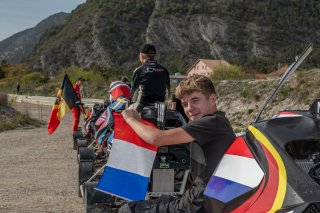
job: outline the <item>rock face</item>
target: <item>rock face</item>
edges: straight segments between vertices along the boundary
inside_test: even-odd
[[[273,68],[280,62],[289,62],[305,47],[307,42],[314,42],[315,50],[306,63],[309,66],[320,66],[318,58],[320,54],[319,47],[320,23],[317,18],[320,13],[320,2],[316,0],[303,0],[299,1],[275,0],[252,1],[236,0],[189,0],[185,1],[175,0],[138,0],[134,1],[100,0],[90,0],[73,11],[63,24],[46,32],[31,54],[23,61],[32,65],[35,69],[45,71],[53,75],[61,68],[73,65],[94,69],[126,72],[131,70],[139,64],[137,55],[141,44],[147,42],[155,44],[158,49],[158,60],[172,72],[183,72],[195,61],[199,58],[224,59],[231,63],[253,68],[260,68],[266,70]],[[298,18],[296,14],[301,14]]]
[[[25,57],[30,54],[35,45],[39,42],[40,37],[45,33],[45,31],[54,26],[62,24],[64,20],[68,14],[62,12],[51,16],[46,19],[42,21],[34,27],[20,32],[11,36],[8,38],[0,42],[0,60],[6,60],[10,63],[19,63]]]

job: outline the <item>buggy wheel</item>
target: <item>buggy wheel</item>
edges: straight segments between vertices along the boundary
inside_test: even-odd
[[[83,135],[81,131],[77,131],[73,133],[73,149],[76,150],[77,150],[77,141],[78,139],[83,137]]]
[[[111,207],[113,206],[114,202],[114,197],[108,194],[99,191],[94,189],[98,183],[96,182],[85,182],[84,185],[84,202],[85,212],[88,213],[97,213],[104,212],[109,213],[114,212],[116,211],[112,211]]]
[[[78,138],[77,141],[77,152],[79,155],[79,147],[87,147],[88,143],[87,139],[85,138]]]
[[[80,147],[87,147],[88,143],[88,140],[85,138],[78,138],[77,141],[77,146]]]
[[[93,162],[91,161],[81,161],[79,162],[78,175],[78,191],[79,197],[82,197],[82,194],[80,189],[81,185],[91,177],[93,173]]]
[[[95,149],[92,147],[79,147],[79,162],[82,161],[86,161],[90,160],[95,161]]]

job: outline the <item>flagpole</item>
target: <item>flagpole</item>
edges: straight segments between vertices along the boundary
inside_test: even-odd
[[[85,182],[89,182],[98,175],[98,173],[104,169],[107,165],[107,163],[105,163],[92,177]]]

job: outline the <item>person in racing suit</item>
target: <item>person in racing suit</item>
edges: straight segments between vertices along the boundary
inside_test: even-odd
[[[196,75],[181,82],[176,89],[176,97],[180,99],[184,110],[191,121],[181,127],[167,130],[160,130],[146,125],[140,122],[140,117],[137,111],[130,109],[124,110],[122,114],[125,120],[132,129],[146,142],[158,146],[165,146],[177,144],[190,143],[190,152],[191,164],[190,169],[192,181],[191,187],[186,190],[182,197],[178,198],[173,196],[163,195],[156,199],[130,202],[124,205],[119,209],[119,213],[127,213],[131,212],[140,213],[205,213],[209,213],[213,212],[211,200],[203,194],[206,186],[224,154],[235,139],[235,135],[229,121],[225,116],[225,113],[217,110],[215,89],[210,79],[204,76]]]
[[[71,111],[73,118],[72,133],[74,134],[77,130],[79,124],[80,114],[80,113],[84,113],[84,109],[82,104],[71,109]],[[80,88],[84,80],[81,76],[80,78],[76,79],[78,80],[73,84],[73,89],[74,89],[81,103],[81,97]]]
[[[135,69],[133,76],[131,91],[131,98],[133,98],[134,94],[137,90],[139,88],[138,96],[136,102],[132,107],[138,111],[142,110],[144,106],[148,105],[149,103],[153,103],[157,101],[164,102],[166,97],[166,88],[168,91],[168,96],[170,91],[170,84],[169,73],[166,68],[162,66],[154,59],[156,55],[156,49],[154,45],[150,44],[144,44],[140,49],[139,59],[142,64],[141,66]]]
[[[130,99],[130,88],[127,83],[124,82],[122,78],[120,79],[122,80],[113,81],[110,85],[108,90],[110,103],[108,103],[107,107],[108,107],[110,111],[106,109],[108,113],[116,112],[120,112],[128,106]],[[105,126],[100,122],[102,119],[100,121],[96,121],[97,129],[95,135],[97,151],[96,154],[97,154],[96,158],[100,160],[105,153],[104,148],[104,147],[108,147],[109,141],[106,140],[109,138],[105,138],[108,133],[113,131],[110,130],[113,129],[113,118],[108,120],[106,115],[105,113],[107,112],[103,112],[100,116],[104,117],[104,121],[103,123],[107,122]],[[112,114],[111,117],[113,117]]]

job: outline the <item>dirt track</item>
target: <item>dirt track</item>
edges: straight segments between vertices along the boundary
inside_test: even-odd
[[[14,130],[0,133],[0,142],[1,146],[0,151],[0,212],[63,212],[83,212],[83,208],[82,199],[78,197],[77,186],[77,168],[76,153],[72,148],[72,141],[71,128],[72,120],[71,115],[69,112],[63,120],[54,135],[48,136],[47,131],[46,124],[38,128],[27,128]],[[15,106],[20,111],[27,112],[34,118],[40,118],[40,106],[25,103]],[[51,106],[42,106],[42,120],[46,123],[51,110]]]

